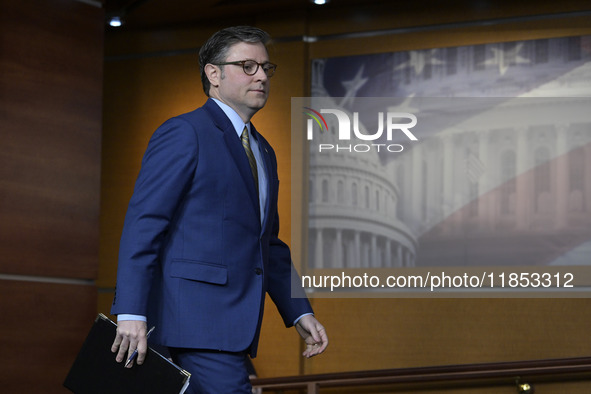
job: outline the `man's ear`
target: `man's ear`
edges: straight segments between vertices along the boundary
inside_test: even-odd
[[[218,87],[219,85],[219,81],[221,78],[221,71],[219,67],[211,64],[206,64],[204,68],[204,71],[212,87]]]

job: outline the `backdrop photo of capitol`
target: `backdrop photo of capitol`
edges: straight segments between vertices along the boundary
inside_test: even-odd
[[[377,114],[391,111],[415,114],[419,122],[413,130],[419,141],[410,141],[402,132],[392,141],[380,140],[382,144],[399,143],[404,149],[397,153],[382,149],[351,149],[338,139],[338,129],[333,114],[324,114],[329,130],[315,133],[309,145],[307,213],[307,256],[309,269],[352,268],[499,266],[566,266],[591,264],[591,36],[570,37],[335,58],[312,60],[312,103],[317,97],[325,108],[330,107],[348,114],[350,118],[359,113],[359,128],[370,134],[379,128]],[[386,108],[368,108],[366,98],[388,99]],[[318,150],[318,144],[341,146],[340,150]]]

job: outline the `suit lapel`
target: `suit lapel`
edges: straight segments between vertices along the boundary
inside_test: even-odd
[[[255,190],[255,184],[247,157],[241,142],[231,122],[224,113],[214,101],[210,99],[205,103],[204,108],[210,113],[215,124],[223,133],[223,137],[229,152],[247,190],[252,204],[259,218],[260,216],[260,209],[258,199],[258,191]]]
[[[274,185],[273,184],[274,181],[272,175],[273,174],[272,167],[272,163],[270,158],[269,151],[270,147],[267,142],[256,130],[251,123],[251,128],[258,137],[257,141],[259,145],[259,149],[263,162],[264,169],[267,181],[267,194],[266,203],[264,209],[265,213],[264,218],[262,225],[262,231],[264,231],[265,227],[270,216],[270,202],[273,197],[272,189]]]

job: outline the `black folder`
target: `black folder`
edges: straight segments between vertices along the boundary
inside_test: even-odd
[[[132,368],[124,368],[125,362],[119,363],[115,362],[115,354],[111,352],[111,347],[116,334],[116,324],[104,315],[99,313],[83,345],[64,382],[64,386],[76,394],[183,394],[187,387],[190,379],[190,374],[173,363],[150,347],[144,363],[140,365],[134,364]]]

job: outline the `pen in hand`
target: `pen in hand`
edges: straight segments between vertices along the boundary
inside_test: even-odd
[[[137,357],[138,353],[137,347],[132,354],[126,362],[124,366],[125,367],[126,367]],[[154,326],[147,332],[146,337],[146,339],[148,339],[155,328],[155,326]]]

